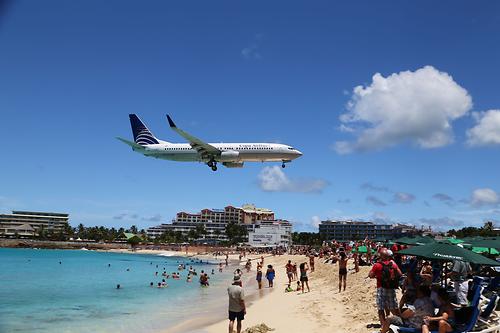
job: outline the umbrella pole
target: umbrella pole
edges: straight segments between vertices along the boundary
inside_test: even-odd
[[[445,260],[443,264],[444,266],[444,271],[443,269],[444,274],[442,280],[442,287],[446,288],[446,283],[447,269],[447,265]]]

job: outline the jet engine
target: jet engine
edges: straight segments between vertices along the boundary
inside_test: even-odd
[[[225,167],[230,168],[242,168],[244,166],[244,162],[224,162],[222,163]]]
[[[234,162],[239,160],[239,152],[237,151],[231,150],[229,151],[223,151],[220,156],[220,161],[223,162]]]

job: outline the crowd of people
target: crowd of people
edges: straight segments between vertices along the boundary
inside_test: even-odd
[[[426,333],[435,330],[441,333],[452,332],[456,327],[455,309],[469,305],[468,294],[470,287],[469,282],[475,267],[464,261],[456,260],[449,262],[423,260],[413,256],[406,256],[398,253],[407,247],[399,244],[385,245],[381,243],[366,240],[355,242],[330,242],[316,248],[308,246],[293,246],[288,250],[288,254],[305,256],[306,260],[298,264],[294,261],[288,260],[283,268],[287,279],[285,293],[298,292],[302,293],[310,291],[308,274],[315,271],[315,261],[319,260],[324,264],[338,265],[338,293],[346,292],[348,273],[355,274],[360,273],[360,266],[371,266],[366,279],[374,279],[376,283],[375,301],[380,324],[371,324],[367,327],[379,327],[381,333],[388,332],[391,325],[414,328]],[[239,274],[235,274],[233,285],[228,290],[230,300],[229,325],[230,333],[234,324],[234,320],[238,320],[237,333],[241,328],[241,322],[246,314],[241,278],[242,270]],[[256,259],[256,278],[258,289],[262,289],[262,278],[267,278],[269,288],[273,288],[276,272],[271,264],[264,266],[263,252],[257,252],[262,255]],[[252,259],[246,259],[245,270],[250,273],[252,266]],[[240,259],[246,258],[247,250],[240,253]],[[272,251],[270,255],[282,255],[281,251]],[[297,285],[292,287],[295,281]]]

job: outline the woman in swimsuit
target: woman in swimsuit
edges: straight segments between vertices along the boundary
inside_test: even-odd
[[[275,272],[272,265],[267,265],[268,268],[266,272],[266,277],[268,281],[268,287],[271,288],[273,287],[273,281],[275,277]]]
[[[300,269],[300,281],[301,283],[302,293],[304,293],[304,281],[306,285],[309,293],[310,289],[308,283],[307,271],[309,270],[307,263],[303,262],[305,263],[301,263],[299,267]]]

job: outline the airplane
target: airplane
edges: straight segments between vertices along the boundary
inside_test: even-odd
[[[167,117],[170,128],[188,141],[188,143],[172,143],[158,139],[153,134],[139,118],[136,114],[129,114],[134,141],[130,141],[119,137],[116,138],[133,148],[131,149],[146,156],[173,161],[200,162],[204,163],[214,171],[217,171],[217,163],[222,163],[222,165],[228,168],[242,168],[245,162],[282,162],[283,169],[286,164],[303,155],[300,151],[288,145],[272,143],[207,143],[178,128],[169,115]]]

